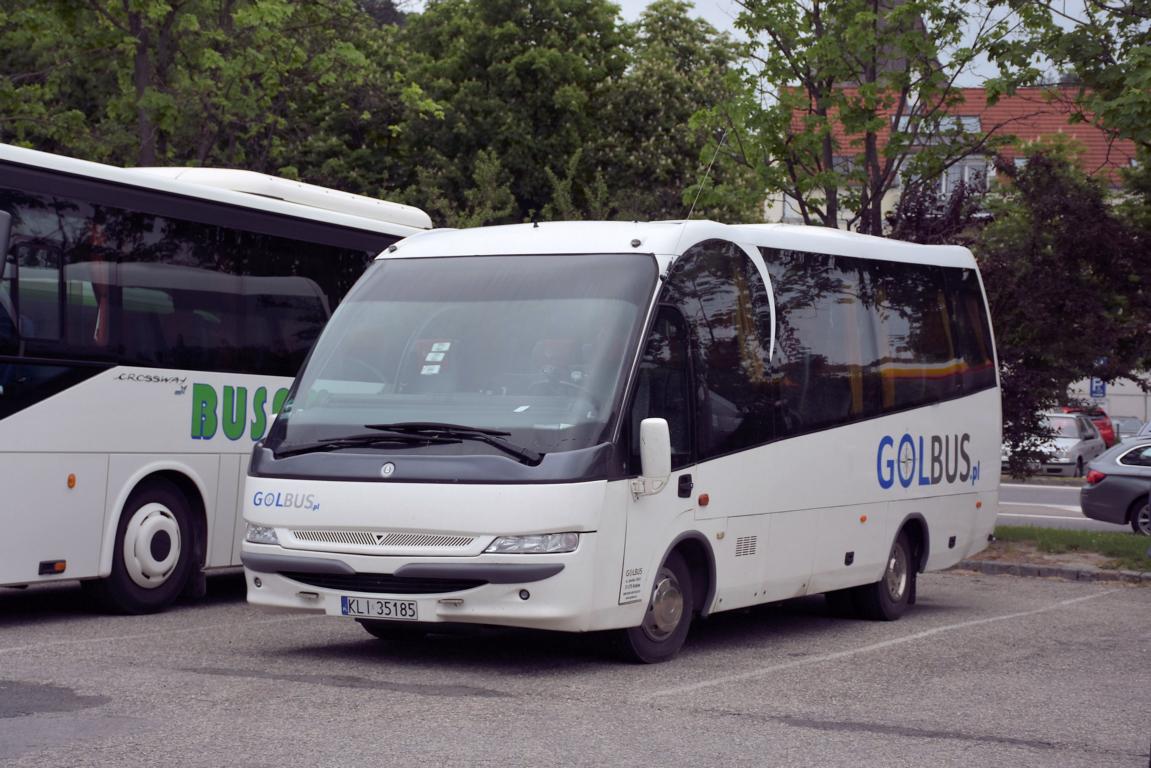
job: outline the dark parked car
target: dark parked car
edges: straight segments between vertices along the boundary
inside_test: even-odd
[[[1089,465],[1085,484],[1081,490],[1081,510],[1086,517],[1117,524],[1129,524],[1136,533],[1151,536],[1151,507],[1148,502],[1151,489],[1151,440],[1142,440],[1136,443],[1124,443],[1111,448]]]

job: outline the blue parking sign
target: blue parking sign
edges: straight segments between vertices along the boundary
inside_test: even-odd
[[[1106,385],[1104,381],[1098,378],[1091,378],[1090,383],[1090,397],[1095,398],[1103,398],[1106,394]]]

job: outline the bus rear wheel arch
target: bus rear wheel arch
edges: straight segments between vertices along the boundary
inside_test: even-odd
[[[129,496],[119,517],[115,538],[111,572],[108,577],[85,583],[87,589],[105,608],[116,613],[135,614],[153,613],[164,609],[176,600],[199,570],[202,536],[194,502],[179,484],[163,476],[152,476],[139,483]]]

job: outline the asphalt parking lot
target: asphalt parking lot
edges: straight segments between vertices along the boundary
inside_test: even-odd
[[[668,664],[646,667],[615,662],[594,638],[509,631],[476,637],[434,637],[413,646],[388,647],[349,621],[248,608],[238,576],[212,578],[208,600],[151,617],[109,617],[87,613],[74,586],[0,591],[0,764],[7,766],[388,766],[635,766],[1139,766],[1151,765],[1151,587],[945,572],[921,577],[919,604],[898,623],[873,623],[833,618],[817,598],[717,616],[695,628],[681,657]]]

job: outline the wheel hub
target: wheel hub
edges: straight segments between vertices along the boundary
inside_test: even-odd
[[[124,533],[123,548],[124,565],[131,580],[140,587],[151,589],[161,586],[171,574],[179,560],[181,548],[180,530],[175,516],[169,508],[159,503],[148,503],[139,508],[129,520]]]
[[[903,547],[897,545],[893,550],[890,557],[885,576],[885,583],[888,595],[893,602],[899,602],[902,598],[907,587],[908,577],[908,566],[907,555]]]
[[[684,599],[678,581],[670,571],[661,569],[653,589],[650,603],[643,626],[645,633],[654,640],[660,641],[672,635],[683,618]]]

